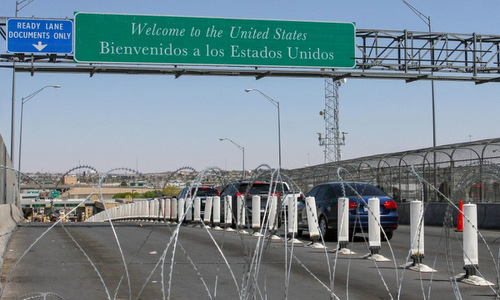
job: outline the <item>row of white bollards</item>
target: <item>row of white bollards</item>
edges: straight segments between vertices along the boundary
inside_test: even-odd
[[[89,218],[87,222],[127,219],[155,219],[159,221],[174,222],[192,222],[196,225],[201,225],[201,201],[198,196],[193,199],[165,199],[136,202],[113,208]],[[477,285],[494,285],[476,274],[479,267],[477,220],[477,208],[475,204],[463,204],[464,223],[463,230],[463,256],[465,273],[456,278],[462,282]],[[425,255],[424,238],[424,209],[422,201],[411,201],[410,206],[410,257],[413,261],[401,267],[420,272],[437,272],[423,263]],[[277,213],[277,196],[270,196],[269,206],[263,213],[268,218],[261,218],[261,198],[255,195],[252,199],[252,218],[250,226],[255,236],[260,236],[262,227],[267,228],[271,236],[275,236],[277,229],[276,221]],[[368,220],[369,247],[370,253],[364,257],[376,261],[390,261],[379,254],[381,246],[380,202],[378,198],[370,198],[368,202],[369,215]],[[206,197],[203,221],[207,227],[212,223],[217,231],[223,223],[227,231],[231,229],[233,221],[232,198],[228,195],[224,200],[225,221],[221,223],[221,197]],[[338,252],[342,254],[356,254],[347,248],[349,243],[349,198],[338,198]],[[312,240],[311,247],[318,248],[325,248],[324,243],[320,243],[320,233],[316,206],[314,197],[306,197],[306,208],[309,233]],[[301,242],[294,238],[298,234],[297,213],[297,197],[291,197],[285,201],[288,205],[287,210],[287,227],[290,241],[294,243]],[[246,226],[246,210],[243,197],[238,197],[236,220],[237,229],[243,234]],[[267,219],[267,224],[262,223]]]

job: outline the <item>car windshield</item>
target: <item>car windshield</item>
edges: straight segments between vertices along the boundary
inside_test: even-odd
[[[344,186],[345,190],[346,197],[354,197],[359,195],[362,196],[372,196],[383,197],[387,196],[385,193],[378,188],[372,185],[367,184],[351,183],[352,184],[347,184]]]

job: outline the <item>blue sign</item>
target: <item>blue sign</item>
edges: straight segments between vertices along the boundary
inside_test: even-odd
[[[43,19],[7,19],[7,52],[16,53],[41,53],[68,54],[73,52],[73,20]]]

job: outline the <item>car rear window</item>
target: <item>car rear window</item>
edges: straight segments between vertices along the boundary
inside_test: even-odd
[[[250,189],[248,192],[248,193],[253,195],[262,194],[267,194],[269,191],[270,185],[267,183],[254,183],[250,188]],[[247,192],[248,184],[241,184],[239,187],[239,192],[241,193],[245,193]]]
[[[201,187],[196,191],[196,187],[192,189],[192,193],[196,192],[196,196],[205,196],[209,197],[214,196],[218,196],[219,194],[217,190],[213,188],[207,188]]]
[[[351,197],[360,195],[361,196],[374,196],[379,197],[377,196],[383,197],[387,196],[385,193],[378,188],[372,185],[366,184],[351,184],[347,185],[347,183],[344,187],[345,189],[346,197]],[[342,190],[340,193],[342,194]]]

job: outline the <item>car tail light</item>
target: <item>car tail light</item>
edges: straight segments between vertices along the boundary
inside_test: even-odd
[[[387,209],[395,209],[393,210],[397,209],[397,205],[395,201],[391,200],[384,202],[383,206]]]
[[[357,202],[351,201],[349,201],[349,210],[354,209],[356,209],[358,206]]]
[[[245,196],[244,195],[243,193],[237,193],[236,195],[236,199],[237,198],[241,196]]]
[[[271,196],[277,196],[275,197],[280,198],[281,194],[280,196],[280,193],[271,193]]]

